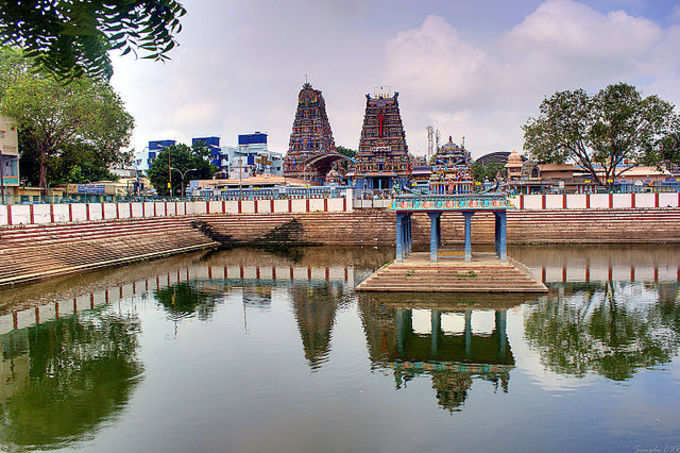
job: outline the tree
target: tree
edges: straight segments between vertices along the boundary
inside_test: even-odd
[[[207,161],[209,154],[209,150],[200,144],[193,147],[183,144],[176,144],[165,148],[159,153],[153,161],[151,167],[148,172],[149,179],[159,195],[169,196],[168,185],[168,177],[169,167],[175,168],[183,172],[194,168],[198,170],[187,174],[186,178],[199,179],[209,179],[219,169]],[[172,169],[172,193],[175,194],[181,191],[181,175],[176,171]],[[168,160],[168,152],[170,156],[170,164]]]
[[[583,89],[558,92],[541,103],[539,116],[528,120],[523,127],[525,143],[524,148],[530,152],[535,159],[545,162],[558,163],[572,162],[585,169],[598,184],[609,183],[636,165],[656,165],[660,160],[660,151],[664,138],[680,131],[680,117],[674,112],[674,105],[655,96],[642,97],[635,87],[624,83],[607,86],[591,98]],[[622,167],[626,160],[629,165]]]
[[[340,145],[336,146],[336,151],[341,154],[345,155],[351,159],[355,159],[358,153],[358,151]],[[342,169],[346,171],[349,169],[350,163],[344,160],[338,164]]]
[[[336,149],[337,152],[353,159],[358,155],[357,151],[337,144]]]
[[[182,28],[179,20],[186,12],[181,3],[175,0],[68,0],[60,1],[48,0],[22,1],[0,0],[0,43],[21,47],[41,65],[61,79],[79,78],[85,74],[95,78],[110,79],[113,71],[108,51],[119,50],[122,55],[132,52],[136,55],[139,50],[145,58],[163,61],[168,59],[167,55],[177,44],[174,37]]]
[[[471,167],[472,176],[474,181],[483,182],[486,180],[491,181],[495,180],[498,172],[505,166],[501,163],[495,162],[490,162],[486,165],[481,162],[474,162]]]
[[[16,121],[21,134],[28,134],[29,140],[35,148],[34,154],[38,160],[39,175],[38,179],[40,187],[47,188],[48,169],[53,160],[72,147],[87,148],[96,153],[100,163],[106,167],[125,159],[126,155],[120,152],[121,148],[128,145],[134,122],[132,116],[126,112],[122,101],[109,84],[84,77],[75,78],[67,83],[60,82],[50,75],[29,70],[15,74],[11,80],[0,83],[4,87],[0,103],[0,113],[7,115]]]

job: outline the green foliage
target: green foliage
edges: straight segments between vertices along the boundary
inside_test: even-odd
[[[485,165],[479,162],[472,163],[471,169],[473,180],[479,182],[484,182],[485,180],[492,181],[496,180],[497,175],[500,170],[503,169],[504,165],[500,163],[491,162]]]
[[[206,320],[210,318],[217,308],[218,302],[218,297],[213,294],[209,294],[194,286],[188,283],[179,283],[166,288],[160,289],[155,292],[155,297],[168,313],[169,317],[174,320],[196,316],[201,320]]]
[[[358,152],[355,150],[339,145],[336,145],[336,150],[337,152],[353,159],[357,156]]]
[[[16,330],[14,340],[6,353],[28,364],[28,378],[4,383],[12,391],[11,396],[0,401],[0,414],[3,420],[0,429],[3,446],[12,445],[11,451],[50,450],[64,448],[90,434],[108,420],[118,415],[128,402],[135,387],[141,381],[144,369],[137,355],[138,335],[141,330],[139,319],[135,316],[119,316],[114,313],[106,313],[94,319],[84,315],[55,320],[29,328],[23,339]]]
[[[346,156],[354,160],[358,154],[358,151],[339,145],[335,147],[337,152]],[[339,166],[346,171],[349,169],[350,165],[349,161],[344,160],[338,164]]]
[[[209,154],[209,150],[203,146],[198,145],[192,148],[184,144],[177,144],[165,148],[156,156],[148,172],[148,177],[159,195],[168,196],[169,194],[167,186],[169,166],[185,172],[190,169],[197,169],[186,174],[185,181],[187,185],[191,179],[210,179],[218,169],[207,160]],[[181,192],[181,175],[176,171],[172,169],[172,193],[176,195]],[[170,165],[168,162],[168,152],[170,155]]]
[[[536,159],[543,162],[557,163],[574,162],[590,173],[594,181],[600,184],[616,178],[633,166],[658,164],[662,157],[661,148],[665,138],[680,131],[680,117],[674,112],[674,105],[655,96],[642,97],[635,87],[622,83],[607,87],[591,97],[582,89],[558,92],[541,102],[539,117],[530,119],[523,127],[525,142],[524,148]],[[632,166],[625,168],[617,168],[626,159]],[[600,178],[596,171],[597,166],[604,172],[604,178]]]
[[[23,69],[0,75],[0,112],[14,119],[19,129],[23,164],[22,168],[38,168],[37,179],[34,172],[23,174],[31,180],[36,179],[41,187],[47,187],[48,169],[59,169],[58,159],[76,161],[85,160],[97,165],[106,174],[106,168],[112,164],[123,162],[128,156],[120,152],[121,148],[128,145],[134,122],[132,116],[126,112],[122,101],[109,84],[83,77],[73,79],[68,83],[60,82],[50,75],[36,71],[28,59],[17,59],[20,54],[10,50],[0,53],[0,68],[20,61]],[[52,182],[58,182],[64,179],[64,174],[52,174]],[[36,159],[38,164],[27,164],[25,159]],[[87,166],[85,162],[80,167]]]
[[[140,51],[145,58],[163,61],[168,59],[167,55],[177,44],[174,37],[182,28],[179,19],[187,12],[178,0],[72,0],[68,1],[38,0],[22,2],[3,0],[0,4],[0,43],[25,48],[27,56],[34,58],[42,66],[62,80],[79,78],[86,74],[92,77],[109,80],[113,72],[108,51],[117,50],[123,55]]]
[[[680,329],[677,321],[680,317],[680,305],[676,302],[677,293],[675,288],[671,287],[672,297],[665,301],[661,297],[658,303],[637,307],[633,304],[617,301],[614,295],[616,287],[608,282],[604,287],[588,289],[574,295],[574,301],[582,298],[584,302],[572,302],[567,298],[551,297],[540,303],[525,320],[525,335],[530,345],[539,350],[543,364],[555,372],[578,376],[583,376],[592,371],[614,380],[625,380],[633,376],[637,369],[670,362],[680,349]]]

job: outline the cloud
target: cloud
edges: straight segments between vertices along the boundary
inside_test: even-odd
[[[402,104],[410,97],[413,109],[402,113],[409,127],[424,130],[429,123],[442,130],[442,135],[466,136],[467,143],[475,156],[498,150],[508,151],[522,146],[521,126],[537,109],[542,99],[558,90],[580,88],[595,91],[609,84],[624,81],[635,84],[647,95],[655,88],[663,88],[664,95],[672,101],[680,100],[680,91],[677,87],[680,60],[673,49],[680,35],[680,27],[663,28],[648,19],[632,16],[621,10],[602,13],[584,4],[569,0],[547,0],[518,23],[492,40],[482,43],[461,35],[444,17],[428,16],[419,26],[396,34],[386,45],[386,69],[393,84],[403,92]],[[418,137],[408,142],[411,150],[425,149],[425,140]]]
[[[593,91],[620,80],[633,83],[646,94],[656,94],[680,104],[680,57],[675,50],[680,39],[680,24],[663,27],[649,19],[619,9],[640,10],[626,2],[610,0],[611,9],[604,12],[573,0],[521,0],[509,7],[507,0],[487,0],[476,4],[428,1],[396,6],[391,3],[329,0],[315,2],[292,0],[283,4],[267,0],[238,1],[193,2],[183,24],[180,47],[172,51],[172,61],[166,64],[114,57],[114,85],[121,93],[137,123],[134,142],[140,150],[148,140],[166,138],[187,140],[197,135],[220,135],[224,145],[235,144],[237,134],[259,130],[268,132],[271,150],[286,152],[296,107],[297,94],[307,72],[315,88],[322,89],[336,143],[352,147],[358,146],[366,94],[378,85],[387,85],[400,92],[400,104],[410,150],[422,154],[426,148],[425,128],[430,124],[440,129],[444,140],[451,134],[457,142],[464,136],[473,155],[522,147],[521,125],[536,112],[542,98],[556,91],[581,87]],[[485,15],[490,9],[512,19],[488,22],[471,20]]]

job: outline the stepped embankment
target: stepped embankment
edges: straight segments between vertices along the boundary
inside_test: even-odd
[[[170,217],[168,218],[136,219],[48,225],[26,225],[0,228],[0,285],[19,283],[103,267],[112,266],[217,246],[220,245],[191,226],[191,217]]]
[[[248,245],[267,246],[320,245],[353,246],[395,246],[395,214],[381,209],[359,209],[349,212],[333,212],[238,214],[211,214],[93,221],[89,222],[8,226],[0,227],[0,286],[180,253],[188,251],[220,246],[230,247]],[[531,244],[680,243],[680,208],[509,210],[507,226],[509,244]],[[477,213],[472,220],[472,244],[494,244],[494,219],[491,213]],[[443,245],[463,244],[464,231],[463,215],[447,212],[442,218]],[[413,245],[424,250],[429,244],[429,219],[425,213],[413,215]]]

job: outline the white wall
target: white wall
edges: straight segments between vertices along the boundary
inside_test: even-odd
[[[69,222],[69,209],[67,204],[55,204],[53,210],[54,208],[54,219],[56,223]]]
[[[568,194],[567,197],[567,209],[586,209],[586,194]]]
[[[680,196],[676,193],[660,193],[659,196],[659,207],[680,207],[678,205],[680,202]]]
[[[324,200],[322,199],[310,199],[310,212],[321,211],[325,210],[324,209]]]
[[[50,205],[44,204],[40,205],[33,205],[34,211],[34,220],[33,218],[34,223],[44,224],[51,223]]]
[[[562,209],[563,207],[563,195],[559,194],[560,195],[551,194],[550,195],[546,195],[546,208],[549,209]]]
[[[102,208],[101,203],[88,203],[90,216],[90,220],[101,220],[102,218]]]
[[[595,209],[607,209],[609,206],[609,194],[590,194],[590,208]]]
[[[188,215],[206,215],[207,205],[204,200],[194,202],[156,202],[156,217],[164,217],[167,208],[167,216],[185,215],[185,206]],[[69,222],[69,206],[72,211],[72,222],[86,222],[86,206],[83,202],[71,204],[56,204],[52,206],[55,223]],[[12,224],[31,224],[30,205],[11,205]],[[210,214],[238,215],[238,200],[231,200],[224,203],[226,213],[223,212],[222,201],[210,201]],[[142,203],[120,202],[118,206],[118,218],[123,219],[131,217],[130,209],[132,208],[132,217],[138,218],[142,217]],[[352,212],[353,207],[362,208],[389,207],[390,200],[354,200],[347,198],[347,212]],[[47,224],[51,222],[50,205],[33,205],[33,219],[35,224]],[[567,194],[567,209],[586,209],[586,194]],[[590,194],[590,209],[607,209],[609,205],[609,194]],[[653,208],[655,203],[655,194],[645,193],[635,194],[636,208]],[[678,193],[660,193],[659,198],[659,207],[678,207]],[[542,210],[542,195],[524,195],[524,209]],[[613,208],[631,208],[631,194],[613,194]],[[546,195],[546,209],[563,209],[563,195]],[[344,201],[342,197],[326,200],[328,212],[343,212]],[[291,199],[291,213],[307,213],[307,199]],[[102,203],[90,203],[90,220],[98,220],[102,218]],[[116,220],[116,203],[104,203],[105,220]],[[324,199],[309,199],[309,212],[324,212]],[[274,213],[289,213],[289,200],[274,200]],[[259,214],[271,214],[271,200],[257,200]],[[253,200],[242,200],[242,214],[255,214],[255,208]],[[0,204],[0,225],[8,225],[8,207]],[[154,202],[146,202],[144,210],[146,217],[154,217]],[[519,209],[519,196],[509,198],[512,205]]]
[[[306,212],[306,200],[304,199],[293,199],[292,202],[292,212],[297,213]]]
[[[12,216],[12,223],[16,225],[19,224],[30,224],[30,209],[28,205],[13,205],[11,209],[12,209],[11,218]]]
[[[630,208],[632,205],[632,201],[631,194],[626,193],[624,194],[613,194],[613,208]]]
[[[542,209],[542,195],[525,195],[524,198],[524,209]]]

